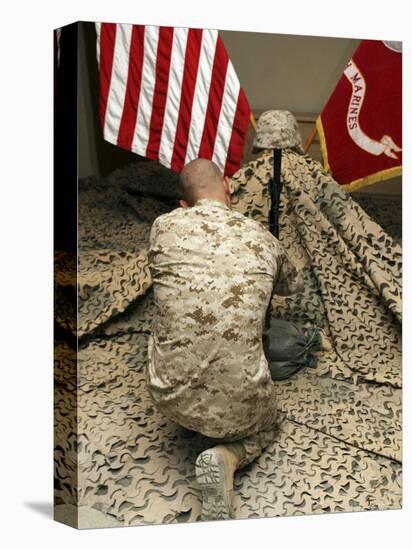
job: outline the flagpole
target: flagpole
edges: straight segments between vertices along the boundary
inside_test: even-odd
[[[304,153],[306,154],[315,137],[317,132],[317,128],[316,123],[315,124],[305,143],[304,148]]]
[[[256,132],[256,121],[252,112],[250,114],[250,122],[255,132]]]

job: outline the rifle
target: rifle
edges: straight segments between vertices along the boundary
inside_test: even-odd
[[[273,149],[273,176],[269,182],[270,207],[269,216],[269,231],[277,238],[279,238],[279,221],[280,197],[282,189],[281,172],[281,157],[282,153],[281,149]],[[265,340],[269,328],[272,308],[271,307],[271,299],[270,299],[265,318],[265,327],[263,336]]]

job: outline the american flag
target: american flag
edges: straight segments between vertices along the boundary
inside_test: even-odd
[[[100,115],[104,136],[107,141],[145,157],[158,160],[164,165],[178,172],[190,161],[198,157],[212,159],[225,175],[231,175],[239,168],[250,115],[249,105],[221,38],[216,30],[207,30],[144,25],[96,23],[97,39],[97,55],[100,77]]]

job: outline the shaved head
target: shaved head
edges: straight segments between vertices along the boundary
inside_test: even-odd
[[[223,200],[225,201],[225,181],[221,172],[216,164],[208,159],[198,158],[186,164],[180,173],[179,181],[182,198],[186,201],[188,205],[193,206],[197,200],[204,198]]]

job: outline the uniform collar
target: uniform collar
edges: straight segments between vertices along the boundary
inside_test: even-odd
[[[200,199],[196,202],[194,206],[214,206],[229,210],[229,207],[224,202],[217,199],[213,199],[203,198],[205,199]]]

